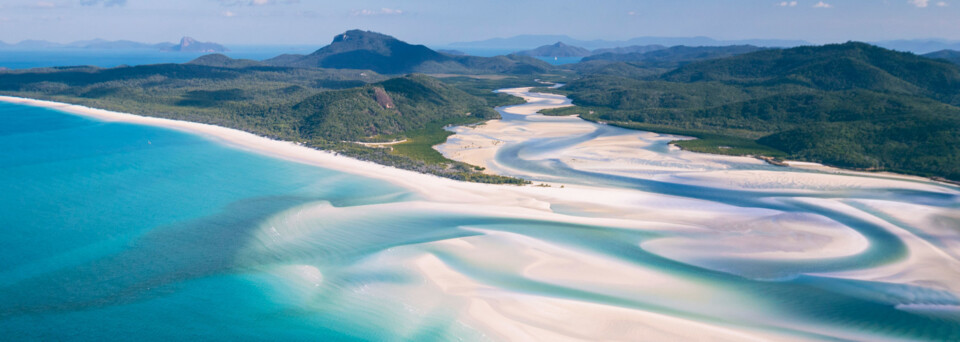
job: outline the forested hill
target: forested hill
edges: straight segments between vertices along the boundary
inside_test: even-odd
[[[592,51],[592,55],[596,55],[608,53],[618,54],[639,53],[644,53],[659,50],[666,49],[667,46],[660,45],[654,44],[652,45],[635,45],[622,47],[610,48],[606,48],[596,49]]]
[[[584,62],[595,61],[630,62],[636,62],[650,67],[673,68],[690,62],[734,56],[762,50],[763,48],[750,45],[736,45],[732,46],[707,46],[701,47],[677,46],[649,51],[622,53],[609,52],[596,54],[583,59]]]
[[[556,44],[541,46],[532,50],[527,50],[514,53],[517,55],[536,57],[583,57],[591,55],[591,51],[580,47],[568,45],[558,41]]]
[[[960,51],[952,50],[942,50],[923,55],[924,57],[936,59],[941,59],[949,61],[952,63],[960,65]]]
[[[336,36],[330,44],[310,54],[290,62],[279,63],[284,66],[313,67],[344,69],[370,69],[381,73],[392,74],[410,72],[417,66],[429,61],[442,62],[451,58],[436,52],[422,45],[412,45],[389,36],[369,31],[351,30]],[[273,62],[268,60],[268,64]]]
[[[195,65],[199,65],[215,67],[234,68],[243,68],[257,66],[265,66],[265,64],[258,61],[246,59],[234,59],[222,54],[209,54],[197,58],[185,64]]]
[[[312,139],[317,138],[339,141],[361,141],[373,137],[395,135],[424,128],[433,123],[444,122],[477,121],[499,117],[496,111],[483,100],[425,75],[412,74],[407,76],[371,84],[361,87],[320,93],[293,105],[291,113],[296,116],[297,129],[304,138]]]
[[[308,55],[282,55],[263,62],[268,65],[290,67],[315,67],[341,69],[362,69],[371,70],[384,74],[401,74],[417,72],[426,73],[461,73],[465,74],[490,73],[527,74],[545,72],[553,68],[549,64],[530,57],[514,56],[483,57],[469,56],[458,56],[439,53],[425,46],[409,44],[390,36],[370,31],[350,30],[335,37],[331,44]]]
[[[645,47],[634,47],[636,51],[626,48],[621,52],[613,51],[603,52],[595,51],[595,54],[585,58],[580,62],[569,67],[583,75],[609,75],[640,78],[659,75],[677,68],[683,65],[698,61],[728,57],[762,50],[764,48],[748,45],[735,45],[733,46],[704,46],[700,47],[678,46],[667,48]]]
[[[768,50],[729,58],[709,60],[686,65],[663,76],[663,80],[679,82],[707,82],[714,81],[745,86],[764,85],[796,85],[829,91],[860,89],[931,97],[953,105],[960,104],[960,68],[943,61],[919,57],[913,54],[889,50],[863,43],[852,42],[844,44],[837,44],[814,47],[803,47],[781,50]]]
[[[289,68],[264,66],[254,61],[234,60],[221,55],[209,55],[187,64],[167,64],[112,68],[74,67],[0,71],[0,94],[65,102],[124,112],[220,125],[278,139],[305,143],[310,146],[337,152],[387,165],[463,180],[504,183],[522,183],[519,179],[482,174],[472,166],[446,159],[430,147],[444,141],[449,133],[443,129],[444,125],[473,123],[499,116],[487,98],[499,104],[510,100],[487,89],[480,89],[475,86],[463,86],[476,96],[428,76],[415,74],[390,79],[371,71],[310,68]],[[387,141],[407,139],[407,143],[381,149],[362,146],[358,141]]]
[[[960,79],[960,67],[947,62],[889,50],[866,44],[853,43],[761,51],[725,58],[694,62],[662,75],[632,78],[600,75],[586,76],[561,88],[581,107],[552,111],[556,114],[580,113],[585,118],[638,128],[699,136],[706,139],[678,144],[699,151],[739,154],[766,154],[855,168],[891,170],[960,180]]]

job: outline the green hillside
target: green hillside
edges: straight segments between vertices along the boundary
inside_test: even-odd
[[[369,31],[351,30],[336,36],[330,44],[308,55],[282,55],[262,62],[267,65],[288,67],[372,70],[382,74],[429,73],[452,73],[471,74],[494,73],[525,74],[544,72],[553,68],[549,64],[533,58],[514,56],[483,57],[469,56],[457,56],[439,53],[425,46],[409,44],[391,36]]]
[[[733,46],[702,46],[698,47],[684,46],[677,46],[649,51],[622,53],[608,52],[596,54],[584,58],[583,61],[600,61],[623,62],[631,62],[640,64],[646,67],[661,68],[674,68],[689,62],[733,56],[762,50],[762,48],[749,45],[735,45]]]
[[[535,57],[584,57],[589,56],[593,53],[591,51],[580,47],[568,45],[562,42],[558,42],[554,44],[541,46],[531,50],[520,51],[515,53],[517,55]]]
[[[726,58],[694,62],[655,78],[591,75],[571,82],[562,88],[579,107],[548,111],[552,114],[580,114],[586,119],[609,122],[627,127],[698,136],[706,139],[677,144],[697,151],[742,154],[764,154],[825,163],[843,167],[890,170],[960,180],[960,68],[947,62],[884,49],[861,43],[847,43],[817,47],[804,47],[782,50],[767,50]]]
[[[472,123],[499,116],[484,97],[475,96],[428,76],[416,74],[390,79],[370,71],[269,67],[265,66],[235,67],[210,66],[205,64],[245,66],[251,63],[208,56],[188,64],[168,64],[106,69],[89,67],[40,69],[0,72],[0,94],[59,101],[124,112],[220,125],[240,129],[273,138],[302,142],[314,147],[337,152],[388,165],[464,180],[501,183],[523,183],[517,179],[482,174],[472,166],[446,159],[430,146],[444,142],[449,133],[442,129],[445,125]],[[361,141],[389,141],[407,139],[406,143],[387,148],[373,148],[354,143]],[[492,94],[490,99],[500,102],[505,100]]]
[[[320,138],[328,140],[344,140],[351,141],[374,140],[378,137],[400,135],[404,132],[421,129],[432,123],[443,122],[477,121],[500,117],[482,98],[475,97],[427,76],[415,74],[357,88],[321,93],[306,99],[293,106],[294,113],[302,116],[302,125],[299,132],[306,138]]]
[[[952,63],[960,65],[960,51],[952,50],[942,50],[922,55],[925,57],[935,59],[940,59],[948,61]]]

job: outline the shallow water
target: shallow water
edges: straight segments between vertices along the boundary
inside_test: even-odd
[[[235,150],[203,137],[160,128],[92,120],[52,110],[0,103],[0,224],[7,236],[0,241],[0,328],[10,340],[31,340],[136,338],[142,340],[188,339],[497,340],[508,338],[501,322],[539,328],[574,337],[636,339],[647,330],[671,330],[641,320],[624,330],[613,324],[630,316],[586,316],[586,308],[607,312],[648,313],[765,336],[811,339],[900,339],[947,340],[960,338],[960,300],[950,282],[960,282],[954,254],[960,193],[953,187],[918,181],[926,186],[841,189],[751,189],[689,184],[662,175],[717,170],[782,170],[765,164],[721,157],[702,161],[667,147],[668,137],[597,125],[589,134],[508,142],[497,155],[503,173],[597,189],[617,189],[653,201],[626,205],[627,215],[612,209],[603,213],[575,202],[552,205],[555,214],[525,215],[478,209],[476,205],[429,202],[423,195],[386,182]],[[635,165],[669,164],[684,171],[604,170],[572,163],[564,153],[590,152],[583,144],[609,137],[651,140],[648,151],[671,158],[638,160]],[[756,258],[735,253],[790,248],[814,250],[837,231],[870,242],[864,250],[848,255],[806,259]],[[902,264],[931,271],[910,277],[839,275]],[[888,209],[891,202],[923,208],[927,221],[916,221]],[[565,120],[572,125],[594,125],[573,119],[515,115],[503,108],[505,121]],[[610,327],[604,332],[577,327],[580,320]],[[606,224],[600,217],[616,217],[629,227]],[[584,223],[570,223],[568,216],[589,217]],[[678,216],[656,214],[680,208]],[[934,254],[918,261],[911,256]]]

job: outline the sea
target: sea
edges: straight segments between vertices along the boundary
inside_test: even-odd
[[[275,287],[284,285],[261,268],[280,260],[240,261],[238,256],[248,244],[256,244],[253,232],[273,215],[311,202],[345,206],[401,200],[412,195],[390,184],[241,151],[201,137],[167,129],[93,120],[48,109],[0,103],[0,204],[0,223],[5,235],[0,244],[0,329],[7,340],[113,340],[122,335],[136,340],[193,339],[311,339],[375,337],[360,331],[336,332],[344,326],[286,306]]]
[[[108,50],[71,48],[56,48],[54,49],[0,49],[0,67],[13,70],[47,67],[70,66],[94,66],[108,68],[126,65],[132,66],[137,65],[169,63],[185,63],[209,53],[191,52],[170,52],[148,49],[112,49]],[[317,46],[295,45],[238,45],[229,47],[230,51],[222,53],[236,59],[264,60],[283,54],[308,54],[316,50]]]
[[[936,191],[885,189],[816,193],[797,191],[774,192],[731,190],[584,171],[552,161],[528,160],[592,139],[633,133],[599,124],[595,133],[531,141],[505,149],[497,158],[503,165],[573,183],[633,189],[669,200],[685,198],[721,203],[746,211],[781,212],[772,223],[810,217],[848,227],[870,241],[870,247],[856,255],[807,261],[752,261],[721,257],[697,260],[677,260],[639,248],[646,241],[667,237],[688,239],[695,230],[631,230],[542,219],[473,214],[426,202],[419,193],[381,180],[280,159],[231,146],[216,139],[165,128],[98,120],[45,108],[0,102],[0,320],[1,339],[14,341],[105,340],[169,341],[174,340],[409,340],[413,341],[498,340],[464,315],[476,308],[471,298],[509,301],[516,298],[571,301],[644,311],[728,327],[817,340],[859,339],[960,340],[960,299],[953,293],[932,287],[824,276],[824,272],[855,271],[901,262],[910,256],[904,237],[887,231],[888,222],[910,230],[909,225],[878,213],[878,219],[865,220],[839,209],[810,204],[819,198],[849,197],[866,201],[909,202],[955,212],[960,204],[955,186]],[[558,250],[591,255],[661,275],[693,290],[618,290],[617,283],[589,285],[590,276],[547,280],[529,276],[523,268],[494,260],[536,260],[537,252]],[[444,281],[483,284],[478,291],[463,287],[437,287],[422,271],[447,266]],[[155,59],[118,58],[102,65],[152,63]],[[507,314],[523,322],[525,313],[571,314],[547,309]],[[555,211],[589,217],[602,214],[557,207]],[[656,287],[656,282],[630,278],[621,280]],[[952,242],[928,236],[933,247]],[[665,141],[650,149],[669,154]],[[506,120],[526,120],[502,111]],[[473,249],[450,241],[472,241]],[[526,250],[519,243],[531,243],[538,248]]]
[[[57,49],[37,49],[33,50],[15,49],[0,49],[0,69],[4,68],[13,70],[48,67],[69,66],[94,66],[108,68],[126,65],[131,66],[135,65],[173,63],[185,63],[209,53],[189,52],[169,52],[147,49],[115,49],[109,50],[66,48]],[[239,45],[229,47],[230,51],[221,53],[232,58],[239,59],[265,60],[283,54],[309,54],[316,50],[318,46],[308,45]],[[499,49],[477,49],[464,51],[469,54],[477,56],[492,56],[509,54],[516,51]],[[545,57],[537,58],[554,65],[569,64],[579,62],[580,57],[549,58]]]

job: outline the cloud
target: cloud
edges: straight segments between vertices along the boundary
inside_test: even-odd
[[[104,7],[123,6],[127,4],[127,0],[83,0],[79,3],[84,6],[96,6],[103,5]]]
[[[816,4],[812,6],[815,8],[831,8],[834,6],[823,1],[820,1]]]
[[[35,3],[33,7],[38,8],[55,8],[56,6],[54,3],[45,1],[39,1]]]
[[[228,10],[223,12],[223,16],[228,17],[232,17],[236,16],[236,13]]]
[[[399,9],[383,8],[377,10],[361,9],[363,10],[356,10],[351,13],[354,16],[364,16],[387,15],[399,15],[404,14],[404,11]]]
[[[634,11],[629,11],[627,14],[631,16],[635,16],[637,13]]]
[[[928,7],[929,3],[929,0],[908,0],[907,2],[910,4],[919,8],[924,8]]]
[[[948,5],[948,3],[944,1],[941,1],[936,3],[936,5],[939,7],[947,7]]]
[[[796,1],[783,1],[778,4],[781,7],[796,7],[798,4],[798,2]]]

